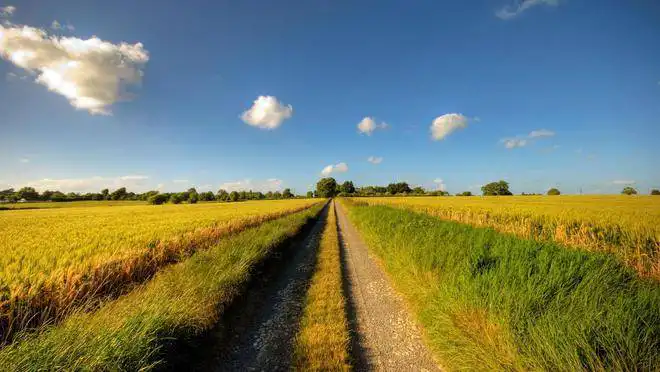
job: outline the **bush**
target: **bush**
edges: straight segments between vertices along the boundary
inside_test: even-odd
[[[651,190],[650,195],[660,195],[660,190],[656,189],[652,189],[654,190]]]
[[[559,190],[556,188],[552,188],[547,191],[547,195],[559,195],[561,194]]]
[[[169,202],[173,204],[179,204],[182,202],[182,198],[177,194],[172,194],[169,199]]]
[[[157,194],[149,197],[147,201],[148,201],[149,204],[156,205],[160,205],[165,203],[168,199],[167,195],[161,194]]]
[[[638,193],[636,189],[632,187],[628,186],[624,187],[624,188],[621,193],[625,195],[635,195]]]

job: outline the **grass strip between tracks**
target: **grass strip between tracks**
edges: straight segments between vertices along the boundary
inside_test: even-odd
[[[310,209],[274,220],[226,239],[207,250],[197,252],[187,260],[164,269],[149,282],[126,295],[107,304],[94,313],[74,314],[59,325],[49,329],[38,336],[28,336],[0,350],[0,365],[6,370],[148,370],[161,365],[171,345],[186,339],[193,339],[212,328],[222,316],[222,312],[244,289],[251,276],[252,268],[264,260],[279,246],[299,233],[306,224],[319,213],[324,204],[320,203]]]
[[[311,282],[304,304],[304,312],[299,331],[295,343],[293,366],[295,370],[308,371],[350,370],[348,349],[349,341],[348,325],[346,317],[345,300],[342,290],[342,277],[340,257],[340,250],[335,210],[331,207],[328,212],[328,219],[320,243],[316,269]]]
[[[348,206],[351,219],[357,226],[373,253],[380,258],[397,289],[405,296],[420,323],[424,326],[429,345],[448,369],[493,370],[624,370],[657,371],[660,365],[660,285],[654,280],[642,278],[610,254],[573,250],[551,242],[540,242],[498,232],[490,228],[479,228],[409,211],[383,206],[366,206],[343,202]]]

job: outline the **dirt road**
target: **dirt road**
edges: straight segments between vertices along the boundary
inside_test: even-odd
[[[344,210],[339,203],[335,203],[342,247],[345,282],[345,291],[348,298],[349,322],[353,332],[352,349],[355,371],[440,371],[422,341],[419,329],[407,311],[401,298],[393,289],[382,270],[370,255],[358,232],[348,219]]]

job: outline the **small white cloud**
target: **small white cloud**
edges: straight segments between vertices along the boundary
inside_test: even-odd
[[[15,13],[16,9],[16,7],[9,5],[11,6],[0,7],[0,16],[3,17],[10,17]]]
[[[550,131],[545,129],[541,129],[539,130],[535,130],[531,132],[530,133],[528,137],[530,138],[534,138],[551,137],[555,135],[556,134],[552,131]]]
[[[322,172],[321,170],[321,175],[326,176],[326,177],[332,174],[333,173],[343,173],[348,171],[348,167],[346,163],[342,162],[335,165],[329,165],[323,168]]]
[[[443,180],[444,179],[437,178],[432,181],[436,184],[436,189],[442,191],[446,191],[446,185]]]
[[[20,157],[19,162],[25,164],[30,162],[30,159],[28,158],[23,157],[25,158],[21,158]]]
[[[280,126],[284,120],[288,119],[292,116],[293,110],[292,105],[284,105],[273,96],[259,96],[254,102],[251,108],[241,114],[241,118],[245,123],[263,129],[274,129]]]
[[[213,189],[213,185],[209,184],[205,184],[196,187],[197,191],[211,191]]]
[[[271,178],[263,181],[247,179],[236,181],[222,183],[218,188],[225,190],[229,192],[234,191],[247,191],[249,190],[262,192],[275,191],[281,191],[284,183],[281,179]]]
[[[611,182],[616,185],[629,185],[634,184],[637,182],[634,180],[615,180]]]
[[[75,27],[69,23],[63,24],[62,24],[56,20],[54,20],[51,24],[51,29],[56,30],[60,30],[75,31]]]
[[[51,35],[45,30],[28,26],[12,26],[0,26],[0,57],[11,62],[16,66],[36,75],[35,82],[45,86],[50,90],[66,97],[72,106],[81,110],[86,110],[92,114],[111,114],[109,107],[119,100],[128,100],[131,96],[125,89],[130,86],[140,85],[143,74],[143,66],[149,61],[149,55],[141,43],[129,44],[124,42],[116,44],[94,37],[85,40],[73,37],[62,37]]]
[[[466,128],[468,121],[467,117],[457,113],[449,113],[435,118],[430,128],[433,140],[441,140],[453,132],[459,129]]]
[[[383,157],[377,157],[372,156],[368,157],[367,161],[373,164],[379,164],[383,161]]]
[[[559,0],[516,0],[514,5],[507,5],[496,11],[495,15],[499,18],[504,20],[508,20],[516,17],[525,11],[535,6],[544,4],[548,6],[556,6],[559,4]]]
[[[518,147],[522,147],[526,146],[528,142],[526,139],[514,138],[508,138],[510,139],[505,139],[501,140],[501,141],[507,149],[512,149]]]
[[[364,117],[357,125],[358,131],[365,134],[370,136],[375,131],[378,129],[385,129],[389,127],[388,123],[382,122],[379,125],[373,117]]]

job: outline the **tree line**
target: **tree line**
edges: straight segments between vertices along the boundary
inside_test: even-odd
[[[111,192],[106,188],[97,193],[81,193],[53,191],[47,190],[40,193],[32,187],[24,187],[18,190],[12,188],[0,191],[0,202],[20,202],[25,201],[30,202],[41,201],[60,202],[83,201],[97,201],[108,200],[117,201],[121,200],[146,201],[151,204],[158,204],[171,203],[175,204],[184,203],[189,203],[193,204],[199,201],[219,201],[228,202],[250,200],[287,199],[296,197],[289,188],[279,191],[265,193],[251,190],[245,191],[228,191],[221,189],[214,193],[210,191],[204,192],[198,192],[194,187],[182,192],[164,193],[154,190],[141,193],[129,192],[124,186]]]
[[[417,196],[449,196],[449,192],[437,190],[426,190],[419,186],[412,188],[405,182],[391,183],[386,186],[373,186],[355,187],[352,181],[346,181],[341,184],[337,183],[335,179],[331,177],[327,177],[318,181],[314,192],[308,192],[308,197],[360,196],[390,196],[395,195],[404,196],[408,195]],[[509,188],[509,183],[503,180],[486,184],[481,187],[482,195],[487,196],[504,196],[513,195]],[[637,194],[637,190],[627,185],[621,193],[625,195],[633,195]],[[561,193],[558,188],[550,188],[545,195],[560,195]],[[454,194],[457,196],[473,196],[472,191],[465,191]],[[660,190],[654,189],[649,193],[652,195],[660,195]],[[543,194],[527,193],[523,192],[521,195],[541,195]]]

